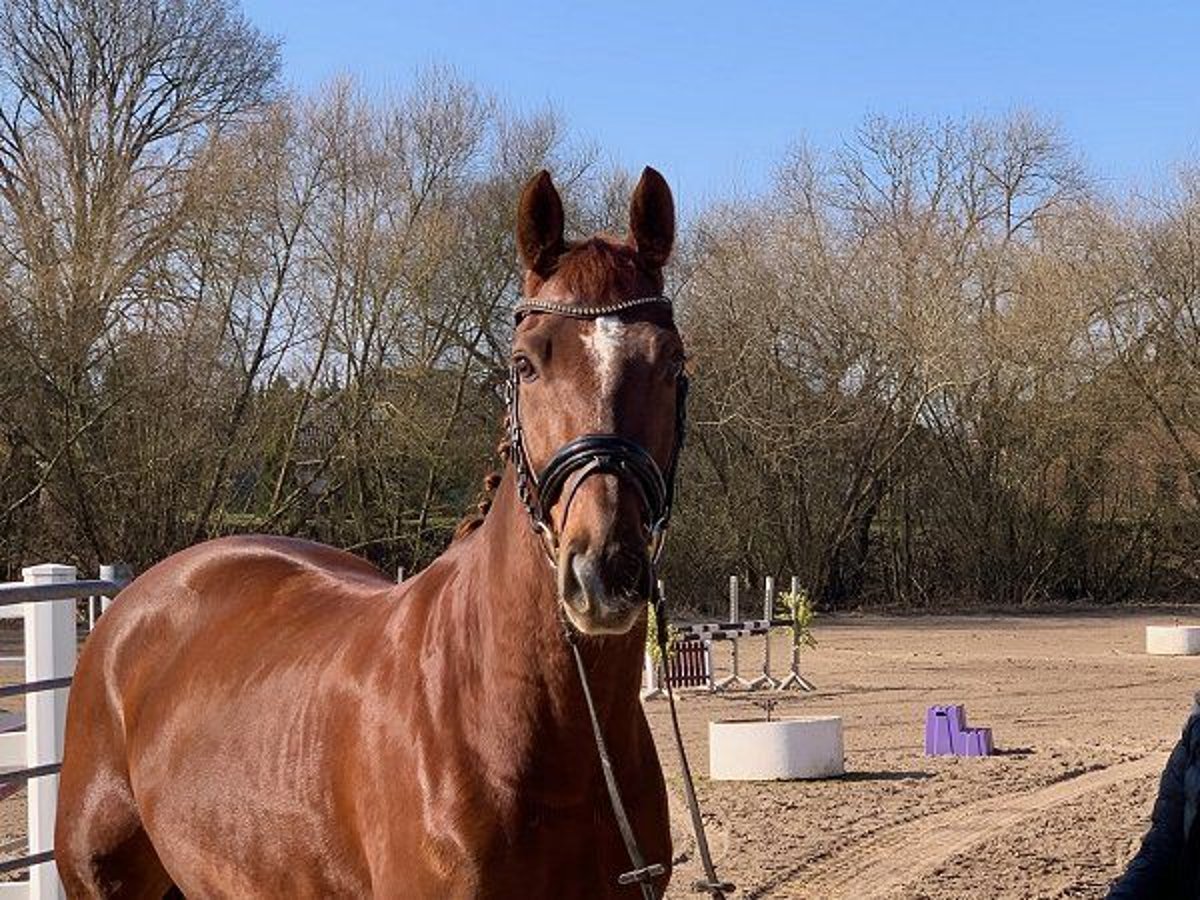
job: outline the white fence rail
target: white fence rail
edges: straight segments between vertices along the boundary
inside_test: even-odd
[[[89,600],[89,623],[94,620],[94,597],[102,597],[104,607],[129,580],[125,569],[102,565],[99,580],[79,580],[74,566],[47,564],[24,569],[22,582],[0,583],[0,617],[24,619],[24,683],[0,687],[0,697],[25,695],[24,729],[0,732],[0,784],[27,782],[28,830],[28,855],[0,862],[0,874],[28,869],[29,880],[0,882],[0,900],[20,897],[47,900],[64,896],[53,862],[53,839],[59,768],[63,750],[67,692],[75,667],[77,648],[76,600]]]

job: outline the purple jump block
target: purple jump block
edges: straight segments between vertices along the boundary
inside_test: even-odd
[[[960,704],[931,706],[927,709],[925,727],[925,755],[988,756],[994,752],[991,728],[967,728],[965,707]]]

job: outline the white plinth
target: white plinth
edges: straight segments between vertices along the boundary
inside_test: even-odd
[[[1153,655],[1200,655],[1200,626],[1146,626],[1146,653]]]
[[[813,716],[772,721],[754,720],[717,721],[709,723],[710,777],[715,780],[772,780],[824,778],[844,775],[844,750],[841,718],[836,716]]]

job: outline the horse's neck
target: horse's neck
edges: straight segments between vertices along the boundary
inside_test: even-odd
[[[568,782],[591,782],[595,775],[593,737],[574,659],[563,631],[553,571],[517,497],[510,468],[502,482],[490,512],[458,560],[462,582],[471,588],[454,592],[454,603],[463,604],[455,618],[471,624],[478,638],[479,689],[487,699],[472,713],[491,744],[500,740],[517,752],[501,761],[525,769],[542,783],[569,787]],[[637,749],[636,727],[645,629],[641,624],[626,635],[601,638],[577,637],[602,726],[615,758]],[[522,777],[515,771],[502,777]]]

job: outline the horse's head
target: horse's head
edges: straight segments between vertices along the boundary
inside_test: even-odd
[[[625,241],[600,235],[572,245],[564,240],[563,204],[546,171],[528,182],[519,204],[517,235],[524,268],[524,298],[512,348],[512,392],[518,400],[509,413],[520,425],[515,432],[518,473],[536,477],[537,484],[529,484],[530,515],[542,518],[542,538],[555,565],[560,603],[571,623],[585,633],[624,633],[632,626],[652,592],[652,558],[664,527],[681,429],[677,428],[677,408],[683,401],[683,349],[668,303],[658,300],[663,287],[662,271],[674,241],[674,206],[669,187],[659,173],[647,167],[634,192],[630,213],[631,233]],[[520,473],[522,453],[529,472]],[[623,310],[606,312],[606,309],[628,304]]]

